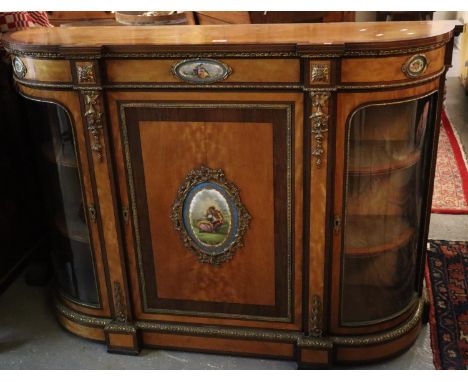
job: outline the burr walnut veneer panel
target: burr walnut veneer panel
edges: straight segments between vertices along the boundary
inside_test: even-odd
[[[383,83],[393,81],[403,81],[409,79],[402,70],[403,65],[413,56],[413,54],[400,56],[379,58],[351,58],[342,60],[341,73],[341,82],[346,83],[368,83],[372,82],[379,83]],[[439,72],[444,69],[445,49],[444,46],[429,52],[425,52],[424,54],[428,61],[427,69],[423,73],[424,76],[429,76]]]
[[[300,81],[300,60],[296,59],[269,59],[268,58],[255,60],[249,59],[222,59],[222,62],[227,65],[232,69],[232,74],[223,81],[226,83],[272,83],[276,82],[283,83],[294,83],[298,84]],[[109,82],[122,83],[142,82],[147,83],[181,83],[181,80],[172,74],[171,68],[181,60],[109,60],[106,65],[107,77]]]

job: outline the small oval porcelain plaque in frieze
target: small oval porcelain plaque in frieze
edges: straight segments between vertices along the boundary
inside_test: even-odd
[[[219,61],[211,59],[189,59],[177,63],[172,68],[172,73],[178,78],[183,81],[195,84],[209,84],[221,81],[227,78],[231,74],[232,70],[229,66]]]
[[[189,172],[180,188],[176,199],[174,203],[171,216],[176,230],[180,233],[184,245],[193,251],[203,263],[219,264],[230,259],[233,255],[236,249],[243,245],[242,240],[251,218],[240,200],[238,188],[226,179],[221,169],[211,169],[204,166]]]
[[[408,78],[413,78],[421,76],[426,70],[429,64],[429,60],[427,58],[424,54],[419,54],[409,57],[402,67],[402,70]]]
[[[23,78],[26,76],[27,70],[27,69],[25,65],[22,60],[18,57],[13,57],[12,62],[13,67],[14,71],[18,78]]]

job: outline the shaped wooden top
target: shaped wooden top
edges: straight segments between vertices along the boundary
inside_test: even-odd
[[[453,21],[424,21],[422,22],[379,22],[357,23],[287,24],[248,24],[195,26],[191,25],[175,26],[111,26],[42,28],[17,31],[5,36],[3,42],[7,49],[26,53],[32,51],[48,51],[63,52],[107,50],[113,52],[149,50],[183,50],[209,46],[210,50],[247,51],[257,50],[258,46],[264,46],[259,50],[290,51],[300,51],[312,47],[316,50],[355,49],[415,46],[446,41],[451,38],[457,22]]]

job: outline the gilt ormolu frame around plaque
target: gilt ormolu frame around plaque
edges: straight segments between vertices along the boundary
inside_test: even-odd
[[[237,249],[243,247],[243,239],[248,227],[251,217],[241,201],[238,187],[233,183],[227,180],[222,169],[213,169],[203,166],[190,171],[179,188],[175,201],[172,207],[171,218],[175,228],[179,233],[184,246],[196,254],[200,262],[218,265],[231,259]]]

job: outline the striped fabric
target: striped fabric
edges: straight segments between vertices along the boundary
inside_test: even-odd
[[[49,22],[48,17],[46,12],[34,11],[28,11],[26,12],[0,12],[0,53],[3,53],[1,38],[2,33],[12,32],[21,29],[25,29],[33,27],[53,27]]]
[[[51,26],[49,19],[46,12],[0,12],[0,32],[4,33],[8,32],[12,32],[18,29],[23,29],[33,27],[47,27]]]
[[[48,27],[52,26],[49,22],[48,17],[46,12],[41,12],[29,11],[27,12],[0,12],[0,33],[11,32],[20,29],[24,29],[32,27]]]

